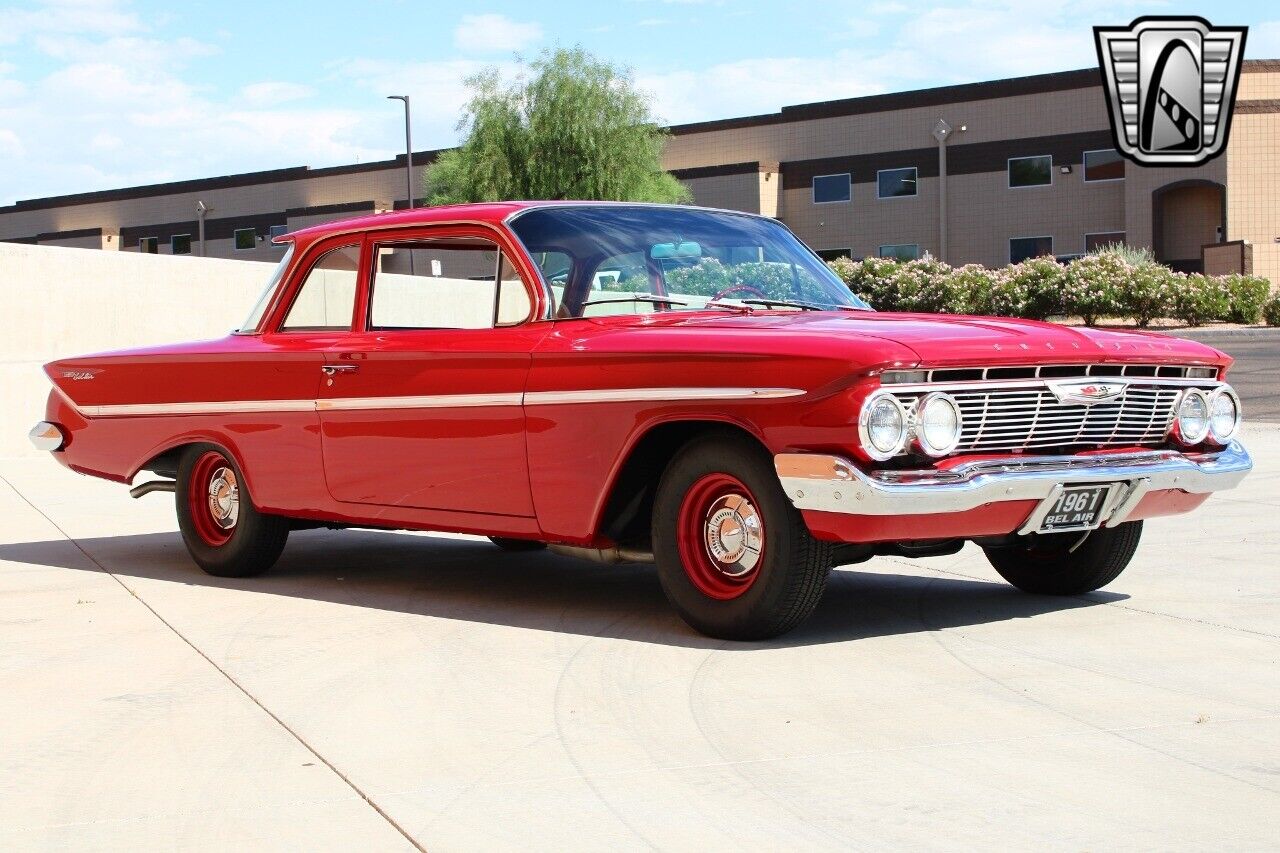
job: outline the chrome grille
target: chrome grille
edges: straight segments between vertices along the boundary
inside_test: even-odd
[[[966,376],[955,381],[911,382],[884,385],[909,411],[920,397],[932,391],[945,391],[959,404],[963,419],[961,441],[955,453],[1026,451],[1089,447],[1151,446],[1165,444],[1182,390],[1188,387],[1214,388],[1219,384],[1215,379],[1187,376],[1144,375],[1125,367],[1112,375],[1124,376],[1125,390],[1120,397],[1087,405],[1060,402],[1048,385],[1053,379],[1021,379],[1010,381],[973,381]],[[926,371],[929,378],[947,374],[941,370]],[[1061,373],[1045,371],[1041,376],[1055,377]]]

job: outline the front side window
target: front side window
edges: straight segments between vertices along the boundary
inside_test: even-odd
[[[813,203],[817,204],[847,202],[851,200],[851,175],[847,173],[813,177],[812,184]]]
[[[555,298],[556,318],[569,318],[684,310],[831,310],[867,308],[829,268],[780,223],[767,218],[677,207],[616,205],[559,205],[531,209],[510,220],[512,229],[541,268]]]
[[[292,332],[322,332],[345,331],[351,329],[360,256],[360,246],[356,244],[329,249],[313,264],[299,288],[281,329]]]
[[[171,235],[170,244],[171,255],[187,255],[191,253],[191,236],[184,234],[182,235]]]
[[[915,167],[884,170],[877,172],[877,193],[879,199],[917,196],[917,171]]]
[[[1086,151],[1083,156],[1084,180],[1088,182],[1122,180],[1125,176],[1125,167],[1123,158],[1113,149]]]
[[[256,333],[268,306],[290,264],[293,254],[294,245],[291,241],[287,246],[285,254],[277,266],[245,321],[237,331],[241,334],[251,334]]]
[[[1033,258],[1053,255],[1053,241],[1051,236],[1011,238],[1009,242],[1010,250],[1010,263],[1016,263]]]
[[[369,328],[377,330],[441,329],[481,329],[521,323],[529,317],[532,306],[524,283],[513,265],[502,256],[496,244],[487,239],[466,237],[382,243],[375,248],[369,320]]]
[[[887,244],[879,246],[878,251],[878,256],[882,258],[889,258],[904,262],[920,258],[920,249],[918,244]]]
[[[1047,186],[1052,184],[1052,157],[1048,155],[1027,157],[1013,158],[1008,161],[1008,184],[1010,188],[1024,187]]]
[[[235,250],[240,251],[251,250],[257,248],[257,234],[255,229],[249,228],[245,229],[236,229],[233,233],[234,246]]]

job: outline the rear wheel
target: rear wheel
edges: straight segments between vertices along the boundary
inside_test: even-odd
[[[534,540],[490,536],[489,538],[492,543],[504,551],[513,552],[528,552],[542,550],[546,548],[546,543]]]
[[[777,636],[790,630],[811,614],[821,596],[832,559],[831,545],[812,538],[800,515],[783,493],[768,455],[754,442],[730,434],[699,439],[679,452],[663,474],[655,500],[652,522],[652,541],[660,582],[670,602],[690,626],[707,635],[723,639],[756,640]]]
[[[990,563],[1006,581],[1026,592],[1053,595],[1075,595],[1099,589],[1116,579],[1127,566],[1136,552],[1142,532],[1142,521],[1123,523],[1117,527],[1094,530],[1081,544],[1079,532],[1033,536],[1028,543],[1015,546],[985,549]]]
[[[287,518],[260,513],[254,507],[241,472],[229,455],[216,446],[204,444],[189,448],[180,459],[175,494],[179,525],[185,543],[194,561],[208,574],[223,577],[246,577],[262,573],[275,564],[288,538],[289,522]]]

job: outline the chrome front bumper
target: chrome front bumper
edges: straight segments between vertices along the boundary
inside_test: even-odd
[[[1188,455],[1173,451],[1151,451],[1090,456],[1045,456],[966,462],[943,471],[936,470],[863,472],[850,460],[826,454],[787,453],[775,455],[775,466],[785,492],[798,509],[873,516],[951,513],[971,510],[996,502],[1035,500],[1043,502],[1067,485],[1097,483],[1121,484],[1119,489],[1113,489],[1103,516],[1108,527],[1122,523],[1148,492],[1173,489],[1200,495],[1235,487],[1253,467],[1250,455],[1238,441],[1218,452]],[[1027,532],[1039,523],[1033,514],[1018,532]]]

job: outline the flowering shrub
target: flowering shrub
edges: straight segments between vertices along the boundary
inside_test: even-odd
[[[1219,279],[1196,273],[1188,274],[1174,273],[1177,281],[1174,287],[1174,296],[1172,310],[1173,317],[1191,325],[1200,325],[1208,321],[1225,318],[1228,314],[1229,304],[1228,292]]]
[[[1194,326],[1215,320],[1251,324],[1266,316],[1268,322],[1280,326],[1280,295],[1269,300],[1270,281],[1256,276],[1233,275],[1217,277],[1177,273],[1152,259],[1149,251],[1115,246],[1065,265],[1045,256],[994,270],[974,264],[953,268],[930,257],[904,263],[885,258],[839,259],[829,265],[851,289],[878,310],[977,314],[1042,320],[1057,316],[1081,316],[1088,326],[1105,317],[1130,318],[1143,328],[1156,319],[1173,318]]]
[[[1269,326],[1280,326],[1280,294],[1270,298],[1265,304],[1262,311],[1265,322]]]
[[[1126,287],[1134,269],[1121,258],[1112,253],[1099,253],[1080,258],[1067,267],[1063,298],[1064,312],[1081,316],[1087,326],[1093,326],[1102,317],[1116,316],[1122,313],[1121,294]]]
[[[892,275],[891,281],[897,295],[898,310],[925,313],[963,313],[965,309],[964,295],[954,278],[954,271],[950,266],[927,256],[900,264]]]
[[[1174,302],[1175,278],[1170,268],[1151,261],[1145,261],[1133,267],[1126,283],[1121,286],[1120,299],[1123,309],[1122,313],[1132,317],[1139,327],[1147,327],[1152,320],[1169,316]]]
[[[1232,275],[1224,277],[1229,303],[1226,318],[1229,322],[1244,324],[1256,324],[1262,315],[1263,307],[1270,295],[1270,282],[1266,279],[1257,276]]]
[[[1052,316],[1062,315],[1065,311],[1064,295],[1066,272],[1064,266],[1052,258],[1040,257],[1007,267],[1012,293],[1008,299],[1012,302],[1020,302],[1026,306],[1021,313],[1011,316],[1021,316],[1029,319],[1044,320]]]

